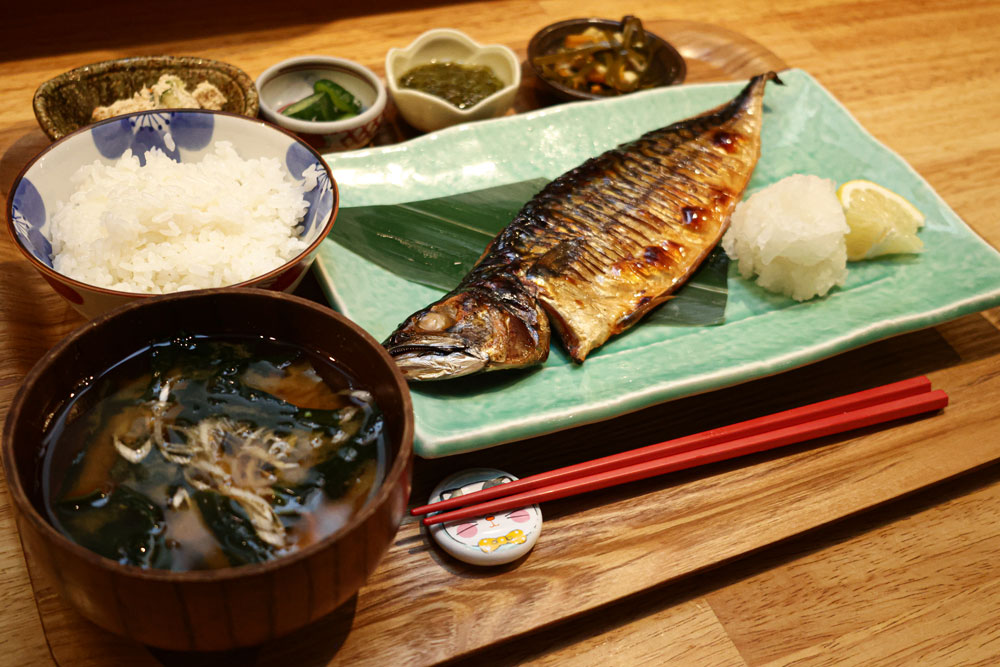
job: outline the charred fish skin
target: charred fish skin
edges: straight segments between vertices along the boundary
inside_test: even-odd
[[[407,318],[383,344],[407,379],[430,380],[458,377],[487,370],[522,367],[542,363],[547,359],[550,342],[550,330],[548,320],[536,299],[526,291],[520,281],[502,272],[492,276],[479,272],[472,281],[469,276],[454,290],[441,299]]]
[[[638,322],[642,316],[671,297],[718,244],[728,225],[729,217],[743,193],[759,157],[764,85],[776,75],[770,73],[754,78],[733,100],[704,114],[653,131],[590,160],[552,182],[521,213],[512,225],[547,230],[548,249],[538,257],[536,246],[524,250],[537,256],[522,277],[533,286],[571,358],[581,363],[592,350]]]
[[[718,243],[759,159],[764,85],[778,76],[770,72],[753,78],[735,99],[700,115],[651,132],[584,162],[544,187],[491,242],[475,266],[456,289],[432,305],[408,317],[384,344],[408,379],[440,379],[489,370],[537,364],[547,359],[551,323],[573,360],[581,364],[592,350],[638,322],[647,312],[664,302],[685,282]]]

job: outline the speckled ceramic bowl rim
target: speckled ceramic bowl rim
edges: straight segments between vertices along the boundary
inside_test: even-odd
[[[291,259],[273,270],[245,281],[224,287],[249,287],[285,272],[314,252],[330,233],[339,209],[340,199],[338,187],[329,166],[318,152],[290,131],[263,120],[251,118],[238,114],[224,111],[200,109],[158,109],[153,111],[142,111],[113,117],[81,128],[64,136],[43,149],[22,169],[14,180],[8,195],[5,212],[7,232],[16,246],[39,271],[52,280],[68,284],[80,290],[129,298],[144,298],[164,295],[121,291],[84,283],[56,271],[39,260],[21,241],[16,232],[12,214],[15,194],[20,183],[32,166],[52,151],[82,132],[89,132],[99,125],[118,122],[129,117],[152,113],[188,113],[209,114],[232,117],[266,129],[281,132],[309,151],[326,172],[331,186],[333,202],[329,216],[318,236],[308,247]]]
[[[193,56],[181,56],[160,55],[156,56],[136,56],[99,62],[81,66],[63,73],[44,82],[37,88],[33,98],[33,109],[37,120],[44,133],[54,142],[72,133],[64,133],[55,126],[49,115],[46,95],[49,90],[54,89],[68,81],[83,79],[84,74],[97,73],[126,68],[133,63],[145,65],[162,66],[204,67],[224,72],[233,78],[244,92],[246,99],[246,103],[242,112],[235,114],[253,118],[257,116],[259,105],[258,92],[252,80],[242,69],[225,62]],[[93,127],[97,122],[87,124],[76,130]]]
[[[540,44],[551,34],[563,28],[574,26],[584,27],[591,25],[613,28],[621,28],[621,21],[593,17],[589,18],[568,19],[551,24],[538,31],[529,42],[526,59],[529,66],[538,78],[546,84],[559,91],[567,98],[592,100],[609,99],[621,95],[602,95],[584,92],[569,87],[545,77],[533,61],[534,56],[539,55]],[[675,78],[656,87],[679,85],[683,83],[687,73],[686,62],[676,48],[666,40],[652,32],[644,29],[646,34],[659,42],[660,48],[666,50],[678,65],[678,74]]]
[[[385,61],[386,77],[391,95],[397,99],[402,96],[421,101],[427,104],[445,109],[456,117],[467,118],[473,116],[496,99],[519,87],[521,82],[521,69],[519,60],[513,50],[503,44],[480,44],[461,31],[449,28],[438,28],[426,31],[404,48],[392,47],[387,53]],[[460,109],[440,97],[414,89],[399,88],[397,81],[398,77],[392,67],[393,56],[399,53],[410,55],[417,52],[424,43],[438,37],[447,37],[476,51],[493,50],[504,54],[511,66],[512,82],[467,109]]]
[[[261,113],[270,121],[294,132],[319,135],[328,135],[351,130],[364,125],[373,120],[383,113],[388,97],[386,87],[378,76],[370,69],[358,63],[338,57],[317,55],[309,55],[291,58],[280,62],[268,68],[258,76],[256,83],[260,104]],[[347,71],[369,84],[376,91],[376,98],[373,104],[359,115],[338,121],[310,121],[293,118],[284,115],[267,104],[261,91],[266,83],[279,75],[298,71],[323,69]]]
[[[3,431],[2,460],[10,492],[21,513],[42,534],[79,558],[99,568],[117,570],[127,575],[146,580],[169,583],[194,582],[223,582],[284,568],[306,559],[362,524],[386,502],[396,483],[405,472],[413,453],[413,419],[412,403],[407,384],[398,368],[378,341],[347,317],[308,299],[288,294],[248,288],[221,288],[157,295],[148,300],[126,303],[77,328],[41,358],[26,376],[10,407]],[[177,571],[144,568],[132,565],[124,565],[104,557],[74,542],[61,533],[44,518],[32,502],[17,469],[12,438],[14,421],[10,416],[20,414],[28,390],[57,358],[71,349],[78,339],[103,326],[113,326],[109,322],[134,309],[155,306],[157,302],[198,298],[225,293],[248,294],[267,299],[283,300],[319,312],[325,316],[341,320],[356,334],[373,347],[386,362],[401,397],[404,413],[410,417],[404,420],[399,452],[383,479],[380,488],[350,520],[334,533],[308,546],[289,554],[261,563],[209,570]]]

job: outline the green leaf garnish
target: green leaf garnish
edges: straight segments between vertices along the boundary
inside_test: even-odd
[[[349,207],[340,210],[330,238],[334,241],[370,262],[406,280],[446,291],[453,290],[475,264],[493,237],[508,225],[522,207],[550,181],[546,179],[535,179],[452,196],[393,205]],[[671,300],[648,315],[644,320],[679,325],[717,325],[724,321],[727,298],[728,257],[718,247]],[[413,304],[415,309],[427,304]]]

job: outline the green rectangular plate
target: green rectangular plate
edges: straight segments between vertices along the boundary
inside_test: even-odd
[[[443,382],[411,384],[416,420],[416,452],[425,458],[452,455],[609,418],[664,401],[740,383],[808,364],[879,339],[929,326],[1000,304],[1000,255],[969,228],[906,162],[867,133],[838,101],[801,69],[781,73],[785,86],[768,85],[761,154],[749,192],[794,173],[811,173],[840,182],[858,178],[871,179],[905,196],[926,214],[924,254],[850,264],[847,284],[824,298],[800,303],[767,292],[740,278],[731,264],[726,324],[709,327],[683,327],[642,323],[593,352],[582,366],[572,364],[554,339],[549,360],[542,366],[526,371],[504,371]],[[339,185],[343,206],[400,203],[450,195],[541,177],[553,178],[594,155],[648,131],[707,110],[735,96],[743,83],[667,87],[610,100],[562,105],[516,116],[453,127],[395,146],[325,156]],[[382,341],[406,316],[439,298],[442,292],[402,280],[327,239],[319,255],[318,274],[334,306]]]

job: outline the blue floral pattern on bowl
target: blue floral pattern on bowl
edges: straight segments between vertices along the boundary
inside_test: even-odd
[[[111,119],[62,138],[33,160],[14,184],[8,212],[9,226],[23,251],[36,263],[36,267],[56,290],[88,317],[132,299],[133,295],[87,286],[53,272],[52,246],[42,232],[57,203],[68,201],[76,187],[71,178],[80,167],[98,160],[107,163],[118,160],[130,149],[143,165],[146,152],[155,147],[177,162],[195,162],[210,152],[215,141],[229,141],[244,159],[265,157],[279,160],[290,177],[300,182],[315,180],[315,185],[303,195],[309,204],[299,235],[311,249],[276,272],[243,284],[275,289],[292,290],[311,262],[318,247],[313,247],[328,229],[331,215],[335,208],[335,188],[326,163],[298,138],[261,121],[231,114],[192,109],[188,110],[141,112]]]
[[[101,155],[107,158],[119,158],[129,149],[139,158],[140,164],[145,164],[145,153],[153,148],[157,148],[176,161],[180,161],[180,149],[198,151],[208,146],[214,135],[215,115],[204,113],[148,112],[123,117],[92,127],[91,136]]]
[[[314,153],[308,150],[302,144],[294,143],[289,146],[285,159],[285,165],[291,175],[299,181],[313,175],[317,180],[316,186],[305,194],[305,198],[309,205],[309,209],[302,224],[303,228],[302,234],[307,237],[314,228],[321,224],[328,214],[333,203],[332,185],[328,174],[317,161]]]
[[[51,268],[52,267],[51,246],[48,240],[42,233],[42,227],[46,220],[46,213],[45,204],[37,189],[30,180],[24,177],[18,185],[12,200],[11,218],[16,236],[25,247],[37,258]]]

